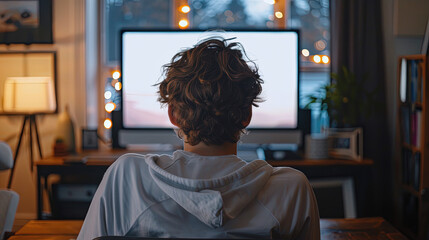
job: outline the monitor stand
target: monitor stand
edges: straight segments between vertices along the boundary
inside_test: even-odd
[[[253,159],[270,160],[297,160],[302,159],[302,157],[298,150],[298,145],[296,144],[238,144],[238,156],[245,160],[247,156],[250,160],[250,156],[253,151]]]

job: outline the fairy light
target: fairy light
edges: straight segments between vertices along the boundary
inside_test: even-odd
[[[108,100],[112,97],[112,93],[110,91],[106,91],[104,94],[105,99]]]
[[[112,127],[112,123],[111,119],[107,118],[105,119],[103,124],[106,129],[110,129]]]
[[[313,57],[313,61],[316,63],[320,63],[321,61],[321,57],[318,55],[314,55]]]
[[[121,82],[117,81],[119,82],[116,82],[114,86],[116,91],[120,91],[122,89],[122,85]]]
[[[276,18],[280,18],[279,19],[283,18],[283,13],[279,11],[275,12],[275,14]]]
[[[307,49],[302,49],[301,52],[304,57],[308,57],[310,54],[309,50]]]
[[[190,25],[189,24],[188,20],[184,19],[183,19],[179,21],[179,27],[182,29],[186,28]]]
[[[116,104],[112,102],[108,102],[107,104],[106,102],[105,108],[106,112],[110,113],[111,112],[116,108]]]
[[[112,74],[113,79],[119,79],[121,75],[119,71],[114,71]]]
[[[185,5],[181,7],[180,10],[182,13],[189,13],[191,9],[188,5]]]
[[[330,62],[330,60],[328,56],[324,55],[323,57],[322,55],[322,62],[326,64]]]

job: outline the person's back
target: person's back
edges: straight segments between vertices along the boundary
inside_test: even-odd
[[[178,53],[165,68],[166,78],[160,84],[160,102],[168,105],[170,121],[178,128],[178,134],[184,141],[184,150],[177,151],[172,155],[149,155],[127,154],[118,159],[107,171],[94,197],[78,239],[90,239],[100,236],[136,236],[172,238],[254,238],[320,239],[318,210],[313,192],[305,176],[300,172],[290,168],[274,168],[261,159],[247,163],[236,157],[237,145],[240,135],[251,120],[251,109],[258,101],[262,82],[255,68],[251,68],[245,60],[240,45],[221,39],[209,39],[188,50]]]

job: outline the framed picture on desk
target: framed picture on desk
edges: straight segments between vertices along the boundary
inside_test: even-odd
[[[332,128],[328,130],[329,150],[329,156],[336,158],[340,158],[353,160],[360,161],[363,159],[363,133],[362,128]]]
[[[82,129],[82,150],[91,150],[98,149],[98,138],[97,129]]]

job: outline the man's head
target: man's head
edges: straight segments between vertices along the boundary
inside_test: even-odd
[[[262,92],[262,82],[256,66],[252,68],[248,65],[244,50],[239,43],[228,42],[221,38],[210,38],[199,43],[192,48],[178,53],[173,57],[171,63],[164,65],[165,78],[159,85],[159,101],[169,106],[169,114],[171,122],[179,128],[179,137],[186,136],[187,144],[194,145],[202,142],[208,145],[219,145],[227,142],[236,143],[244,129],[250,122],[253,107],[261,99],[257,96]]]

